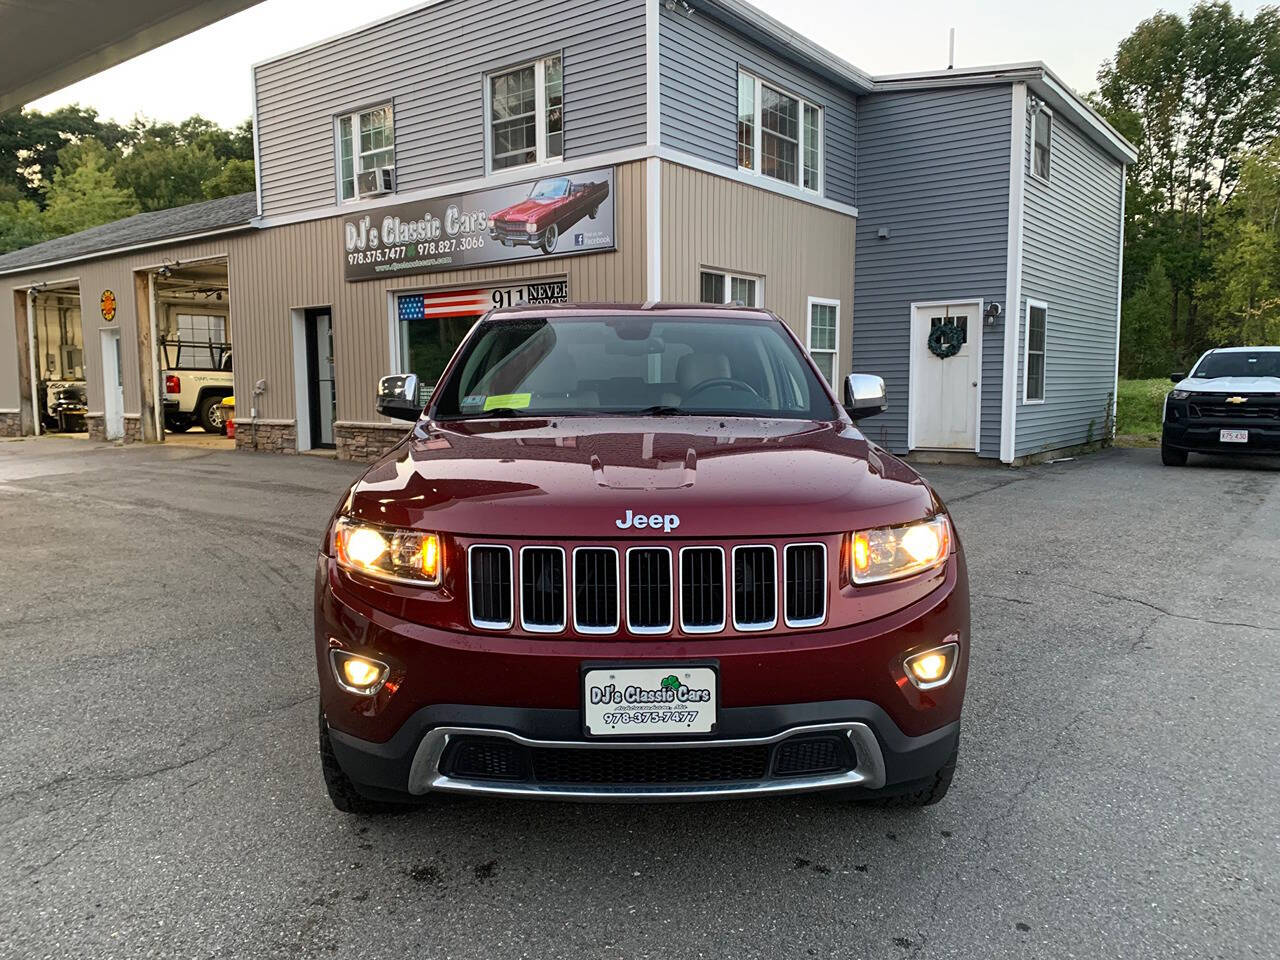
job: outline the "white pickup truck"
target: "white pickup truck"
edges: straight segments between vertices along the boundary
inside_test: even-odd
[[[224,429],[221,401],[234,393],[231,344],[164,340],[160,342],[165,363],[161,373],[165,427],[173,432],[183,432],[198,424],[208,433],[222,433]]]

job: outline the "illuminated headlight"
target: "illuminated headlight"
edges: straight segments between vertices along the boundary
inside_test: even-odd
[[[904,660],[904,668],[913,685],[922,690],[937,688],[949,682],[954,672],[958,657],[959,648],[957,643],[951,642],[938,647],[911,655]]]
[[[1186,400],[1192,396],[1192,391],[1178,390],[1174,389],[1169,394],[1169,399],[1178,400]]]
[[[938,516],[930,520],[902,526],[853,532],[850,555],[850,579],[858,585],[897,579],[928,570],[946,561],[951,545],[951,534],[949,522],[945,516]]]
[[[377,692],[384,684],[389,673],[389,666],[381,661],[334,649],[330,651],[331,664],[339,686],[352,693],[364,696],[369,696]]]
[[[347,569],[383,579],[422,586],[438,586],[441,580],[442,553],[439,535],[435,533],[382,527],[366,524],[344,517],[336,524],[333,547],[339,564]]]
[[[525,225],[525,229],[527,233],[531,235],[536,234],[537,230],[537,225],[533,222],[527,222]]]

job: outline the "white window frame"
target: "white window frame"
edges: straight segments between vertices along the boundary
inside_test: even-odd
[[[835,309],[834,347],[817,349],[816,353],[832,355],[832,382],[829,384],[834,391],[840,380],[839,362],[840,344],[840,316],[841,300],[809,296],[807,300],[806,311],[806,336],[805,341],[806,349],[812,358],[816,355],[812,343],[812,329],[813,309],[815,305],[831,306]]]
[[[1047,302],[1041,300],[1027,299],[1023,335],[1024,346],[1023,355],[1022,400],[1023,405],[1037,405],[1045,403],[1047,395],[1047,371],[1049,308]],[[1042,358],[1042,372],[1041,385],[1042,395],[1038,398],[1030,398],[1028,394],[1030,343],[1030,328],[1032,307],[1043,309],[1044,315],[1044,347],[1040,354]]]
[[[1029,163],[1031,176],[1040,182],[1047,183],[1051,182],[1053,167],[1053,150],[1052,137],[1055,120],[1053,111],[1045,106],[1040,106],[1032,116]],[[1036,138],[1037,128],[1042,116],[1047,116],[1049,121],[1048,154],[1048,175],[1042,175],[1036,172]]]
[[[539,57],[488,71],[483,76],[483,131],[486,175],[530,167],[555,165],[564,161],[566,126],[564,122],[564,107],[565,101],[563,52],[556,50]],[[535,89],[535,148],[536,158],[533,162],[497,168],[493,167],[493,147],[492,82],[495,77],[530,67],[534,67]],[[546,63],[552,59],[559,59],[561,64],[561,152],[559,156],[547,157],[547,140]]]
[[[701,295],[701,278],[703,274],[714,274],[724,278],[724,299],[721,304],[730,304],[734,302],[731,298],[732,292],[732,280],[736,279],[753,281],[755,285],[755,303],[745,304],[746,307],[761,308],[764,302],[763,293],[763,277],[747,273],[730,271],[717,268],[703,266],[698,269],[698,277],[699,299]]]
[[[334,116],[333,125],[335,156],[335,193],[340,204],[354,203],[362,199],[359,186],[359,178],[361,171],[360,160],[362,154],[360,148],[360,116],[384,108],[390,113],[392,142],[390,147],[392,155],[391,168],[396,169],[396,138],[394,102],[389,100],[384,102],[365,106],[352,111],[345,111]],[[353,196],[349,198],[342,197],[342,146],[341,125],[343,120],[350,120],[352,125]]]
[[[744,76],[754,81],[753,148],[753,166],[738,165],[738,169],[769,181],[786,184],[805,193],[822,196],[824,187],[825,121],[825,111],[822,106],[772,82],[767,82],[747,69],[738,69],[739,78]],[[798,102],[798,124],[797,181],[787,181],[761,172],[762,154],[762,87],[768,87],[777,93]],[[804,119],[806,106],[816,109],[818,118],[817,187],[813,188],[804,186]],[[735,88],[735,131],[738,116]],[[738,141],[735,133],[734,148],[736,155]]]

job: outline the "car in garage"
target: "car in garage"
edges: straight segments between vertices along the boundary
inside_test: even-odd
[[[1215,454],[1280,454],[1280,346],[1215,348],[1203,353],[1189,374],[1175,373],[1170,376],[1175,387],[1167,394],[1164,406],[1161,451],[1164,465],[1181,466],[1187,463],[1189,453]]]
[[[319,739],[324,781],[337,808],[359,813],[440,793],[574,800],[702,799],[820,791],[908,806],[935,803],[946,794],[955,768],[971,637],[964,551],[945,506],[925,480],[858,430],[858,421],[887,409],[882,379],[851,374],[840,402],[786,323],[759,308],[649,305],[507,307],[485,315],[464,339],[423,410],[413,374],[384,378],[378,397],[379,412],[415,422],[405,438],[346,491],[328,526],[316,567],[314,637],[320,686]]]

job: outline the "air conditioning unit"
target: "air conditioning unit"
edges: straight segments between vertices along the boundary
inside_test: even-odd
[[[358,191],[361,198],[392,193],[395,189],[395,168],[387,166],[360,172],[358,176]]]

